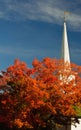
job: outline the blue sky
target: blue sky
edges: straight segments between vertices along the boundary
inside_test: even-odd
[[[60,58],[61,47],[62,35],[63,27],[63,23],[64,11],[67,11],[71,13],[67,15],[67,27],[69,43],[70,49],[71,61],[77,64],[81,65],[81,0],[0,0],[0,70],[4,70],[5,69],[9,66],[13,64],[14,60],[17,58],[21,60],[21,61],[25,61],[28,65],[30,68],[34,58],[38,58],[40,60],[44,58],[45,57],[56,58]]]

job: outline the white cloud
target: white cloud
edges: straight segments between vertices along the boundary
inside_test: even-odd
[[[77,0],[72,1],[74,2],[69,1],[69,2],[65,0],[36,0],[31,1],[31,0],[30,1],[24,0],[23,1],[21,0],[20,1],[18,0],[12,1],[14,0],[4,0],[1,2],[0,0],[0,4],[2,7],[0,9],[0,18],[2,18],[12,20],[25,20],[29,19],[32,20],[45,21],[45,22],[61,24],[61,23],[63,20],[63,15],[64,11],[68,11],[72,12],[67,18],[69,22],[68,22],[70,26],[74,29],[81,31],[81,26],[80,28],[81,22],[81,12],[80,8],[81,4],[81,0],[77,1]]]
[[[50,55],[51,54],[51,50],[47,50],[49,49],[45,50],[41,48],[26,48],[26,49],[22,47],[10,46],[5,46],[5,49],[4,46],[0,46],[0,53],[1,55],[5,55],[8,56],[8,55],[16,57],[19,56],[17,57],[22,57],[22,56],[26,58],[37,57],[39,56],[40,58],[40,56],[43,57],[47,55]]]
[[[81,49],[76,49],[72,50],[72,52],[78,55],[81,55]],[[80,58],[81,58],[81,57],[80,56]]]
[[[35,50],[33,49],[26,49],[19,47],[21,48],[17,47],[13,46],[15,47],[12,46],[5,46],[5,49],[4,46],[0,46],[0,53],[3,54],[9,55],[12,56],[18,56],[16,55],[21,56],[22,56],[22,55],[26,57],[28,55],[30,58],[35,52]]]

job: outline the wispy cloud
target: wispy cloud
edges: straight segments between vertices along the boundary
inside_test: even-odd
[[[14,57],[19,56],[20,58],[23,54],[24,57],[28,57],[26,56],[30,57],[34,55],[35,53],[35,49],[29,49],[31,48],[27,49],[20,47],[7,46],[6,45],[4,49],[4,46],[0,46],[0,53],[5,55],[16,56]]]
[[[73,53],[77,55],[79,55],[80,59],[81,57],[80,58],[81,55],[81,49],[73,49],[72,52]]]
[[[11,0],[2,0],[4,1],[0,1],[0,18],[4,19],[13,20],[24,20],[24,21],[28,19],[31,20],[43,21],[45,22],[61,24],[61,23],[63,20],[63,15],[64,11],[70,11],[71,13],[71,14],[67,16],[68,22],[69,20],[69,25],[70,25],[75,29],[81,31],[80,24],[81,26],[81,12],[80,8],[81,4],[81,0],[77,1],[77,0],[72,1],[74,0],[67,2],[69,1],[63,0],[33,0],[34,1],[30,0],[13,0],[15,1]]]
[[[18,57],[22,57],[23,56],[25,58],[37,57],[41,57],[39,56],[43,57],[47,56],[51,54],[51,50],[49,49],[43,50],[45,49],[39,48],[26,48],[26,49],[23,47],[9,46],[5,46],[5,49],[3,45],[2,47],[0,44],[0,54],[3,55],[10,56],[14,56],[15,58]],[[56,52],[55,51],[55,53],[56,53]]]
[[[76,64],[81,65],[81,49],[76,49],[78,48],[74,49],[71,49],[70,56],[71,54],[71,61],[74,63],[78,63]]]

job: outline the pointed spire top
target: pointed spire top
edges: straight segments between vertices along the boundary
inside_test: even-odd
[[[63,58],[65,63],[68,62],[70,65],[70,55],[69,50],[68,39],[67,34],[66,21],[66,14],[69,14],[69,12],[64,12],[64,25],[63,32],[62,45],[61,56],[62,60]]]
[[[67,14],[71,13],[69,12],[64,12],[64,22],[66,22],[66,18]]]
[[[64,22],[66,22],[66,16],[64,11]]]

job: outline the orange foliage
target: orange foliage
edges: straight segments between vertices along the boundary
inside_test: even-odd
[[[25,63],[18,60],[15,60],[14,65],[8,67],[5,73],[3,73],[3,77],[1,77],[1,81],[5,81],[6,82],[0,82],[1,85],[3,83],[3,87],[0,88],[4,91],[3,92],[0,96],[0,105],[1,111],[0,115],[6,118],[5,122],[12,127],[15,126],[20,127],[18,128],[24,127],[28,128],[33,127],[35,128],[39,126],[45,126],[48,121],[52,117],[59,116],[67,116],[71,117],[72,116],[76,116],[77,114],[74,108],[74,106],[79,106],[80,103],[81,105],[81,67],[74,64],[71,64],[71,70],[67,72],[63,69],[65,68],[67,70],[68,67],[62,63],[62,61],[54,59],[49,58],[45,58],[41,61],[37,60],[39,59],[34,59],[33,64],[32,62],[33,68],[29,69]],[[61,81],[59,78],[60,74],[65,77],[66,75],[67,79],[70,75],[75,75],[75,79],[72,80],[68,83],[64,82],[63,76]],[[53,121],[57,122],[57,119]],[[75,81],[75,86],[73,85],[74,83]],[[2,117],[0,121],[1,122]]]

